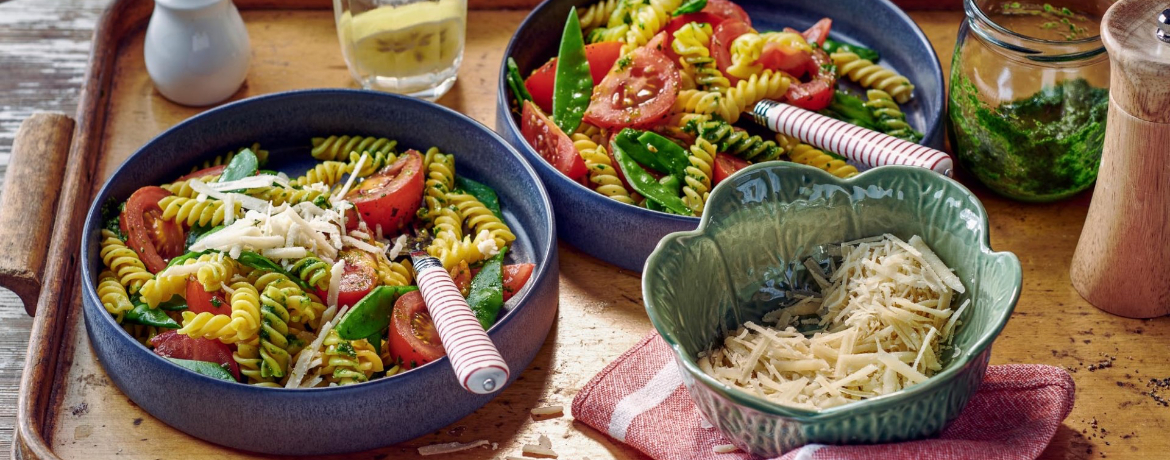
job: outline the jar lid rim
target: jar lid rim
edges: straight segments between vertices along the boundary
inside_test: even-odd
[[[1104,46],[1101,40],[1100,31],[1096,35],[1074,40],[1056,40],[1044,39],[1025,35],[1002,26],[990,18],[984,10],[973,0],[964,0],[964,5],[967,16],[972,20],[976,20],[988,24],[997,32],[1005,34],[1027,43],[1033,43],[1046,46],[1073,47],[1088,45],[1095,43],[1099,44],[1100,50],[1079,51],[1065,54],[1072,56],[1086,55],[1091,56],[1104,52]],[[1012,45],[1004,47],[1027,54],[1039,54],[1043,51]]]

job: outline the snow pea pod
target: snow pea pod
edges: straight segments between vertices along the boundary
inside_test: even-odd
[[[693,215],[693,213],[679,197],[677,192],[673,192],[670,188],[660,183],[634,160],[632,156],[625,152],[621,143],[615,142],[613,152],[615,159],[631,186],[636,191],[644,196],[649,200],[659,203],[672,213],[683,215]]]
[[[680,146],[671,140],[656,133],[647,131],[638,136],[638,141],[646,147],[646,149],[653,153],[666,168],[668,173],[679,178],[685,177],[685,170],[689,164],[688,155],[686,151]]]
[[[585,50],[584,41],[575,7],[570,12],[563,34],[558,53],[553,95],[553,122],[566,133],[572,133],[576,131],[589,104],[593,88],[593,82]]]
[[[513,58],[509,57],[506,63],[507,70],[506,79],[508,85],[517,101],[518,106],[523,104],[523,102],[532,100],[532,96],[524,85],[524,80],[520,72],[516,63]]]
[[[495,215],[502,220],[503,218],[498,196],[495,190],[489,186],[462,176],[456,175],[456,187],[477,199]]]
[[[507,247],[505,247],[487,261],[471,282],[470,292],[467,298],[468,303],[476,317],[485,330],[489,328],[495,323],[503,304],[503,284],[502,263]]]

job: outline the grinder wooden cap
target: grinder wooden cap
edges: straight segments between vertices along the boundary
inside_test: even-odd
[[[1146,0],[1120,0],[1107,11],[1103,18],[1101,37],[1111,59],[1111,98],[1117,106],[1137,118],[1156,123],[1170,123],[1170,40],[1170,16],[1170,1]]]

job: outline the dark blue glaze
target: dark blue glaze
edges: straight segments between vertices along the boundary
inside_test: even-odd
[[[888,0],[845,0],[812,2],[805,0],[737,0],[748,13],[756,30],[779,30],[787,26],[803,30],[825,16],[833,19],[831,36],[837,40],[864,45],[878,50],[882,56],[882,64],[897,70],[915,83],[914,100],[902,106],[911,125],[922,128],[925,138],[923,143],[939,149],[943,148],[943,78],[940,63],[929,41],[913,20]],[[498,85],[496,130],[532,164],[549,190],[557,220],[559,237],[588,254],[628,270],[641,271],[646,258],[665,234],[697,228],[699,218],[674,216],[616,202],[564,177],[540,157],[520,136],[518,117],[510,108],[510,96],[502,70]],[[505,53],[515,59],[522,72],[527,74],[555,56],[565,20],[571,7],[592,5],[596,0],[545,0],[527,17],[513,37]]]
[[[403,374],[352,386],[297,390],[269,389],[222,381],[196,374],[157,357],[122,330],[100,304],[93,284],[102,265],[99,256],[100,204],[109,198],[124,200],[139,186],[163,184],[186,172],[199,161],[257,141],[270,151],[270,167],[300,174],[311,162],[308,150],[310,137],[334,134],[362,134],[397,138],[400,148],[428,149],[432,145],[456,156],[457,173],[488,184],[498,190],[506,221],[518,236],[510,260],[536,263],[537,268],[524,290],[506,304],[509,309],[489,332],[512,370],[513,382],[535,357],[556,315],[558,296],[558,263],[549,197],[532,168],[492,131],[463,115],[431,103],[383,93],[354,90],[306,90],[262,96],[229,104],[186,120],[147,143],[116,171],[100,192],[88,214],[81,253],[85,323],[95,354],[115,384],[138,405],[165,423],[194,436],[238,449],[275,454],[309,455],[361,451],[409,440],[455,422],[487,403],[493,396],[476,396],[460,388],[446,357]]]

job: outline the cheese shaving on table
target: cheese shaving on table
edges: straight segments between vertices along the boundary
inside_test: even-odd
[[[418,449],[419,454],[423,456],[448,454],[471,449],[482,446],[488,445],[490,441],[484,440],[479,440],[469,443],[462,443],[456,442],[433,444],[420,447]]]
[[[536,416],[563,415],[563,406],[557,405],[553,406],[547,406],[534,408],[530,410],[530,414]]]
[[[809,259],[802,262],[813,280],[824,288],[820,297],[804,297],[793,305],[764,315],[762,321],[776,326],[762,326],[751,321],[728,335],[717,349],[699,354],[699,367],[714,378],[775,403],[814,410],[827,408],[894,392],[924,381],[942,369],[942,347],[950,342],[963,310],[971,303],[968,298],[956,311],[949,300],[964,290],[961,281],[917,235],[908,243],[890,234],[843,244],[840,249],[843,260],[826,279],[818,263]],[[816,332],[800,333],[796,327],[811,324],[820,327]],[[819,319],[804,318],[817,313]]]

